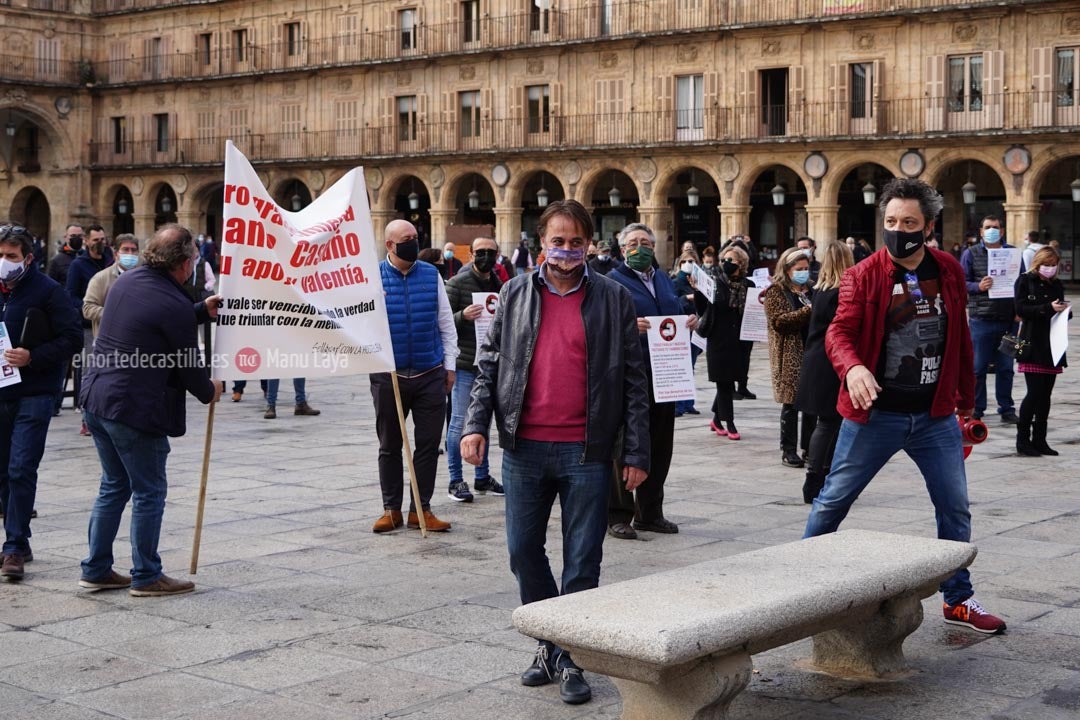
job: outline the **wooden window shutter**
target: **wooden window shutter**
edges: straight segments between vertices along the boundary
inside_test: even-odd
[[[886,113],[887,105],[884,101],[884,61],[875,59],[872,64],[872,77],[871,98],[874,126],[876,134],[884,134],[888,129]]]
[[[603,142],[609,142],[610,133],[618,119],[612,114],[610,92],[614,81],[606,80],[595,80],[595,87],[594,122],[587,122],[577,129],[582,141],[588,144],[592,144],[598,141]]]
[[[481,89],[481,130],[484,143],[491,143],[491,138],[492,127],[494,112],[494,93],[491,87]]]
[[[525,100],[527,91],[525,87],[514,87],[509,90],[510,96],[510,120],[509,124],[510,134],[507,139],[511,147],[522,147],[524,143],[524,134],[528,125],[528,119]]]
[[[983,52],[985,78],[984,83],[984,99],[985,127],[999,129],[1004,127],[1004,50],[991,50]]]
[[[1031,64],[1033,99],[1033,125],[1037,127],[1045,127],[1053,125],[1053,47],[1032,48]]]
[[[703,99],[704,103],[703,112],[706,137],[714,139],[720,136],[720,125],[718,121],[720,112],[719,101],[719,77],[717,72],[706,72],[703,76],[704,88]]]
[[[675,127],[674,104],[674,88],[675,80],[674,76],[668,75],[655,78],[656,111],[655,115],[656,119],[653,130],[653,138],[642,138],[646,140],[668,140],[674,137]]]
[[[562,142],[564,134],[563,131],[564,124],[562,102],[562,83],[558,82],[554,82],[550,84],[550,124],[553,143],[558,144]]]
[[[439,127],[437,132],[433,133],[432,139],[440,148],[449,149],[456,149],[461,135],[459,124],[460,120],[457,112],[458,104],[458,94],[453,92],[441,92],[441,111]]]
[[[829,65],[828,110],[828,126],[827,130],[829,135],[845,135],[849,134],[850,104],[848,85],[848,75],[850,71],[850,65],[846,63],[839,63]]]
[[[805,66],[791,66],[789,74],[790,81],[788,91],[788,135],[802,135],[805,131],[804,125],[806,101],[805,90]]]
[[[925,76],[926,80],[925,101],[925,131],[930,132],[944,131],[945,125],[945,55],[935,55],[925,57]]]
[[[421,149],[427,148],[430,142],[429,109],[429,96],[425,93],[417,96],[417,115],[416,119],[417,127],[417,138]]]
[[[737,91],[737,132],[740,137],[748,138],[757,137],[760,133],[760,123],[758,119],[760,111],[758,104],[758,84],[759,80],[758,71],[754,70],[746,70],[739,73]]]

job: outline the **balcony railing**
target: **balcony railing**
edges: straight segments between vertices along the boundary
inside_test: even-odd
[[[76,0],[0,0],[0,6],[26,9],[42,11],[50,11],[70,13],[75,12]]]
[[[549,116],[546,123],[540,118],[518,117],[481,120],[480,134],[463,133],[458,123],[419,123],[404,136],[399,125],[355,129],[252,134],[231,138],[250,159],[259,162],[315,161],[559,150],[614,149],[819,141],[859,138],[902,139],[921,137],[1065,131],[1080,129],[1080,113],[1075,106],[1060,106],[1050,93],[1014,92],[983,96],[982,111],[948,112],[948,98],[925,98],[873,102],[870,106],[850,103],[810,103],[794,106],[771,106],[719,108],[687,112],[663,111]],[[160,151],[156,140],[123,143],[97,142],[90,144],[90,163],[97,167],[221,164],[226,136],[203,137],[172,140],[167,151]]]
[[[77,63],[73,60],[65,60],[49,58],[40,58],[28,56],[0,54],[0,81],[22,81],[46,84],[74,84],[78,82],[79,72]]]

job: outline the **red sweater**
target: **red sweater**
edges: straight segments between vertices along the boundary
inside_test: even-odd
[[[564,296],[556,295],[545,287],[541,289],[541,319],[526,385],[518,437],[529,440],[551,442],[583,442],[586,438],[587,371],[586,342],[581,308],[585,293],[583,288]]]
[[[876,373],[885,332],[885,321],[894,284],[893,263],[886,250],[882,249],[845,272],[841,282],[837,312],[826,334],[826,352],[841,382],[837,408],[841,416],[856,422],[867,423],[870,415],[869,410],[855,410],[846,386],[846,375],[851,368],[859,364]],[[933,418],[946,416],[958,410],[971,410],[974,406],[973,348],[966,316],[967,294],[964,273],[959,263],[950,253],[927,248],[939,265],[941,290],[947,319],[946,343],[942,366],[930,414]]]

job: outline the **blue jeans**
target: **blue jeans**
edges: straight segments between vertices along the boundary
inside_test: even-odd
[[[271,407],[276,407],[277,396],[280,383],[280,379],[272,379],[267,380],[266,395],[267,405]],[[293,378],[293,383],[296,405],[306,401],[306,378]]]
[[[548,522],[556,495],[560,500],[563,552],[562,595],[598,587],[603,543],[607,527],[607,509],[612,466],[611,462],[582,462],[584,442],[543,442],[518,439],[515,448],[503,450],[503,478],[505,486],[505,518],[510,567],[518,582],[521,603],[527,604],[559,595],[545,549]]]
[[[477,375],[475,371],[457,368],[451,398],[451,414],[447,437],[447,444],[446,448],[450,481],[451,485],[464,479],[460,449],[460,444],[466,412],[470,401],[471,389]],[[485,443],[485,450],[481,464],[476,467],[474,479],[487,479],[490,475],[488,459],[489,443]]]
[[[826,479],[825,486],[814,501],[803,537],[810,537],[835,532],[860,494],[891,457],[902,449],[914,461],[921,472],[935,510],[939,538],[966,542],[970,541],[970,517],[961,436],[955,416],[932,418],[929,413],[903,414],[873,410],[868,423],[863,424],[844,419],[837,439],[831,470]],[[973,596],[968,569],[961,569],[940,585],[945,601],[953,606]]]
[[[55,395],[36,395],[0,401],[0,503],[5,511],[4,524],[6,536],[2,553],[27,554],[30,550],[30,522],[36,496],[38,467],[44,452],[47,432],[54,411]]]
[[[166,463],[170,448],[168,438],[144,433],[126,424],[100,417],[86,411],[84,417],[93,437],[102,467],[101,486],[93,507],[89,528],[89,555],[82,563],[82,576],[94,580],[106,578],[114,565],[112,549],[126,504],[130,498],[132,505],[130,532],[133,569],[131,573],[133,587],[144,587],[157,581],[162,575],[161,561],[157,550],[167,491]]]
[[[988,366],[992,362],[996,364],[995,377],[995,394],[999,413],[1013,412],[1015,408],[1012,396],[1014,372],[1014,359],[998,350],[1002,336],[1007,333],[1015,333],[1017,329],[1016,324],[1010,321],[989,320],[973,317],[969,321],[974,352],[975,388],[975,411],[980,414],[985,413],[987,406],[986,378]]]
[[[695,400],[693,399],[678,401],[675,404],[675,411],[677,415],[685,414],[687,412],[694,409],[695,405]],[[696,361],[702,351],[697,345],[691,345],[691,362],[692,368],[696,367]]]

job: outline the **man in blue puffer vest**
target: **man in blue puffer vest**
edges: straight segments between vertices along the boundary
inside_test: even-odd
[[[445,412],[446,397],[453,385],[458,352],[456,327],[442,279],[435,265],[417,261],[419,247],[417,231],[410,222],[395,219],[387,225],[385,232],[387,255],[380,268],[403,408],[406,416],[413,414],[415,447],[413,457],[426,528],[432,531],[447,531],[451,524],[437,518],[430,510]],[[380,445],[378,465],[385,514],[374,523],[373,533],[389,532],[403,525],[402,508],[404,489],[402,451],[403,443],[390,373],[375,373],[369,377],[376,414],[376,428]],[[407,523],[410,528],[419,528],[418,510],[411,499]]]

